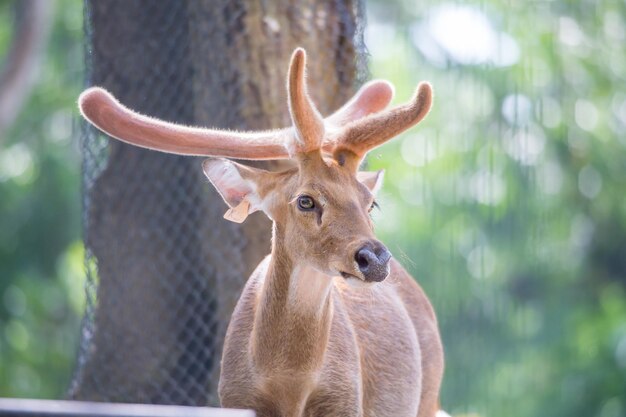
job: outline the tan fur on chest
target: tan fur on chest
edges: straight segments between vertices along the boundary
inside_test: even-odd
[[[308,338],[297,332],[280,332],[281,346],[254,340],[257,334],[254,328],[255,314],[248,314],[245,321],[233,321],[228,331],[227,340],[247,338],[246,342],[236,341],[236,345],[247,344],[251,347],[260,342],[258,349],[264,350],[255,361],[241,354],[234,361],[230,352],[230,343],[225,347],[222,382],[220,391],[224,405],[231,406],[229,392],[250,391],[251,398],[262,396],[274,399],[271,408],[282,415],[301,416],[308,407],[322,407],[351,398],[352,408],[366,416],[392,415],[397,416],[417,416],[423,383],[422,358],[419,336],[410,317],[409,310],[397,293],[405,277],[392,275],[387,281],[370,288],[355,288],[345,283],[342,278],[325,276],[310,270],[303,276],[320,279],[325,278],[330,280],[328,313],[318,312],[301,320],[311,326],[312,335],[326,326],[322,323],[329,322],[328,338]],[[260,293],[266,287],[265,278],[271,259],[267,258],[251,278],[242,298],[246,303],[259,303],[262,299]],[[315,289],[322,296],[328,289],[324,286],[291,286],[290,290]],[[257,311],[256,306],[240,304],[235,313]],[[229,381],[228,375],[250,375],[245,380]],[[287,296],[286,311],[304,306],[291,304],[292,300]],[[421,342],[432,346],[438,343],[437,339],[425,340]],[[306,344],[312,344],[316,355],[311,355],[311,347]],[[298,357],[303,361],[299,364],[292,361]],[[262,358],[267,358],[268,362],[256,362]],[[247,384],[246,389],[236,384]],[[286,321],[291,322],[295,318],[289,317]],[[301,353],[294,356],[294,349]],[[304,314],[311,309],[304,308]],[[288,322],[281,321],[281,327]]]

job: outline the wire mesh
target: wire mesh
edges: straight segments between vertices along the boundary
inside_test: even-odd
[[[257,215],[247,229],[223,221],[224,204],[203,178],[199,158],[175,156],[139,149],[111,140],[85,124],[82,132],[84,232],[87,272],[87,309],[82,326],[82,339],[76,372],[69,396],[78,399],[106,401],[193,405],[217,404],[216,390],[221,346],[230,314],[248,274],[264,254],[269,253],[269,223]],[[300,39],[316,59],[310,69],[312,83],[325,88],[312,91],[325,113],[344,102],[365,74],[360,3],[349,1],[318,2],[296,1],[287,2],[171,1],[133,1],[85,2],[85,15],[88,85],[99,85],[108,89],[130,108],[155,117],[184,124],[203,124],[223,128],[256,129],[276,127],[287,123],[284,92],[284,60]],[[264,79],[252,79],[244,64],[261,66]],[[251,36],[255,22],[262,22],[261,36]],[[289,11],[272,9],[289,6]]]

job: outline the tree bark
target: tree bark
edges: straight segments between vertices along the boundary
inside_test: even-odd
[[[89,131],[85,145],[85,240],[89,261],[97,263],[97,292],[84,323],[84,338],[75,379],[69,394],[73,399],[201,405],[218,403],[216,394],[222,341],[231,313],[245,280],[263,256],[269,253],[270,223],[262,214],[254,214],[241,226],[221,219],[227,206],[203,178],[199,158],[181,157],[135,148],[113,140],[100,150],[95,132]],[[357,0],[319,1],[292,0],[180,1],[119,0],[103,2],[87,1],[86,25],[91,31],[91,84],[105,87],[129,107],[152,116],[181,123],[247,130],[275,128],[290,124],[286,104],[285,77],[289,58],[296,45],[305,47],[310,58],[308,72],[311,93],[324,115],[337,108],[355,91],[361,58],[357,52],[359,8]],[[277,167],[277,163],[258,163],[266,167]]]

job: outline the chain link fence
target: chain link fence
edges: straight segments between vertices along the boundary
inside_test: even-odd
[[[70,398],[87,400],[192,405],[218,405],[216,391],[222,342],[231,312],[246,278],[261,257],[269,252],[269,222],[257,214],[244,227],[222,221],[225,206],[203,177],[199,158],[174,156],[136,148],[108,139],[102,133],[82,123],[84,233],[87,271],[87,309],[82,326],[82,340]],[[85,2],[87,85],[103,85],[129,107],[154,117],[185,124],[202,124],[222,128],[255,129],[278,127],[288,122],[284,89],[284,73],[288,56],[296,45],[304,45],[313,57],[310,67],[313,94],[325,112],[338,108],[365,76],[362,36],[361,3],[350,1],[315,2],[301,1],[251,2],[235,1],[132,1]]]

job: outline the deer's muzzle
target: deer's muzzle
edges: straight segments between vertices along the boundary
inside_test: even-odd
[[[391,254],[383,244],[377,241],[369,241],[355,252],[355,259],[358,265],[359,269],[363,276],[365,281],[370,282],[379,282],[384,280],[389,275]]]

